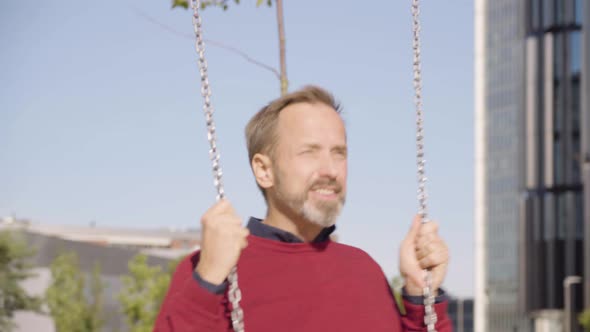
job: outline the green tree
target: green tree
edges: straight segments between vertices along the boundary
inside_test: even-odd
[[[104,325],[104,316],[103,312],[105,283],[101,280],[101,269],[100,264],[96,263],[94,266],[90,282],[90,299],[88,299],[88,310],[86,315],[87,321],[88,331],[99,331]]]
[[[23,310],[34,311],[40,311],[41,298],[28,295],[21,285],[21,282],[35,274],[31,272],[32,266],[28,260],[35,254],[35,250],[31,249],[24,240],[20,234],[12,231],[0,231],[0,331],[12,331],[15,326],[12,320],[15,311]]]
[[[86,280],[84,275],[79,266],[77,253],[73,252],[66,252],[59,255],[52,263],[50,267],[52,279],[51,283],[46,292],[46,302],[49,308],[50,313],[54,321],[55,327],[58,332],[92,332],[99,331],[104,324],[102,313],[103,295],[104,285],[100,278],[100,266],[96,264],[92,273],[90,283],[89,295],[87,297],[86,286]]]
[[[587,308],[581,315],[580,313],[579,320],[580,324],[584,329],[584,331],[589,332],[590,332],[590,308]]]
[[[130,332],[151,332],[160,308],[163,301],[171,279],[171,276],[179,260],[171,261],[167,271],[163,271],[160,266],[150,266],[147,262],[147,256],[143,254],[138,254],[128,263],[129,274],[122,277],[123,288],[118,297],[129,328]]]
[[[279,78],[281,95],[285,95],[288,90],[288,80],[286,68],[286,41],[284,24],[283,5],[283,0],[275,0],[278,32],[279,36],[279,53],[280,73]],[[211,6],[217,6],[227,10],[229,7],[230,0],[203,0],[201,3],[201,9]],[[189,8],[189,0],[172,0],[172,8],[179,7],[187,9]],[[270,7],[272,5],[272,0],[257,0],[257,7],[265,3]],[[240,0],[234,0],[235,4],[239,4]]]

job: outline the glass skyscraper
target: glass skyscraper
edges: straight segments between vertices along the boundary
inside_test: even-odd
[[[476,298],[475,331],[529,331],[537,322],[532,321],[548,312],[560,314],[564,306],[564,279],[568,276],[585,276],[586,287],[576,286],[585,292],[586,306],[590,305],[588,284],[590,259],[590,194],[590,165],[590,121],[588,106],[588,33],[590,4],[582,0],[477,0],[475,8],[476,175]],[[577,310],[582,308],[582,296],[578,297]]]
[[[506,0],[478,0],[475,6],[475,49],[476,151],[476,213],[476,286],[475,331],[504,332],[517,330],[519,326],[518,303],[518,245],[519,197],[524,175],[520,159],[524,146],[524,137],[521,127],[523,120],[525,81],[523,73],[524,63],[524,30],[522,24],[524,9],[522,1]]]

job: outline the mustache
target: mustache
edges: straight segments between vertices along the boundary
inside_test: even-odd
[[[332,179],[320,179],[316,181],[315,181],[309,186],[308,190],[314,190],[321,187],[326,188],[332,189],[333,190],[337,193],[341,192],[342,188],[342,187],[336,180]]]

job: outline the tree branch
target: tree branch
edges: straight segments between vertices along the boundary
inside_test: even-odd
[[[244,52],[236,48],[214,40],[206,39],[202,39],[207,43],[214,47],[224,49],[241,57],[246,60],[246,61],[271,72],[280,80],[281,76],[278,70],[271,66],[263,63],[253,58]],[[195,41],[195,36],[190,34],[180,32],[171,27],[164,24],[150,16],[145,13],[136,7],[129,5],[134,10],[135,14],[144,19],[166,31],[183,38],[192,39],[190,40]]]

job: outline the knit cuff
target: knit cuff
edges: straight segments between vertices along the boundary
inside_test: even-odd
[[[404,300],[410,303],[417,305],[423,305],[424,303],[424,297],[422,296],[417,296],[409,295],[404,287],[403,289],[402,287],[402,296]],[[437,295],[435,298],[435,304],[437,304],[443,302],[447,300],[447,296],[445,290],[439,287]]]
[[[197,271],[195,270],[193,273],[193,277],[201,287],[202,287],[211,293],[217,295],[224,294],[226,290],[228,285],[228,284],[227,280],[218,285],[209,282],[203,279]]]

